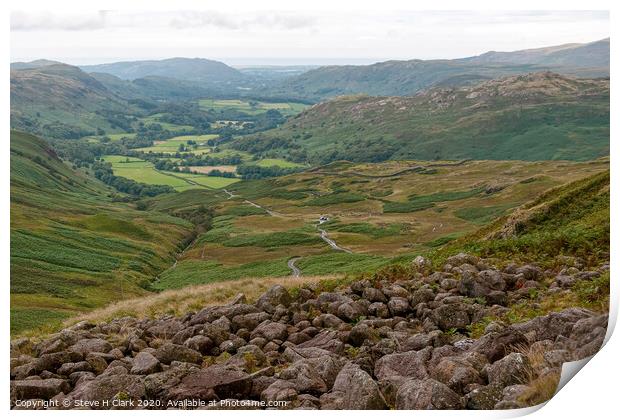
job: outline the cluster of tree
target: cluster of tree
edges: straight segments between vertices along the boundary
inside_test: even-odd
[[[237,172],[241,177],[243,179],[260,179],[265,178],[282,176],[301,171],[301,168],[284,168],[276,166],[266,167],[250,164],[244,164],[237,166]]]
[[[159,120],[166,123],[191,126],[202,131],[207,131],[211,129],[211,124],[214,120],[214,117],[202,111],[196,103],[192,102],[169,102],[160,106],[155,112],[161,114]]]
[[[124,131],[129,132],[133,131],[132,125],[137,119],[133,116],[129,116],[124,113],[119,112],[105,109],[95,110],[95,113],[105,118],[113,129],[120,129]]]
[[[217,169],[213,169],[207,173],[207,176],[217,177],[232,178],[236,178],[235,172],[223,171]]]
[[[123,177],[115,176],[109,163],[100,161],[96,161],[92,166],[93,173],[99,180],[121,192],[138,197],[152,197],[161,194],[175,192],[172,187],[165,185],[155,185],[140,183]]]
[[[206,166],[229,165],[238,165],[242,163],[242,159],[240,155],[235,155],[223,157],[215,157],[207,155],[193,155],[187,156],[182,159],[179,164],[182,166]]]
[[[260,134],[256,136],[248,139],[235,140],[231,143],[232,147],[238,150],[245,151],[254,154],[261,154],[278,149],[286,149],[290,150],[301,149],[301,146],[290,139],[286,139],[278,137],[265,137]]]

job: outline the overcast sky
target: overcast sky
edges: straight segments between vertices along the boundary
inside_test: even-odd
[[[490,50],[507,51],[576,42],[588,42],[609,37],[609,13],[602,11],[500,11],[496,12],[416,11],[383,11],[352,12],[340,11],[269,12],[263,11],[251,12],[184,11],[168,12],[107,11],[82,12],[73,14],[48,12],[11,12],[11,61],[28,61],[41,58],[53,59],[72,64],[92,64],[105,62],[176,57],[201,57],[221,60],[231,65],[252,64],[357,64],[393,59],[414,59],[455,58],[476,55]]]

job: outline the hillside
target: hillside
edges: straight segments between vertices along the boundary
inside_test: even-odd
[[[63,319],[121,299],[146,294],[145,287],[162,271],[173,262],[177,247],[192,230],[192,223],[156,212],[138,212],[130,205],[114,201],[110,192],[101,182],[83,172],[73,170],[58,159],[48,144],[31,135],[12,131],[10,136],[11,170],[11,329],[12,333],[42,326],[51,328]]]
[[[561,186],[550,189],[534,199],[477,231],[452,242],[436,252],[437,256],[445,256],[460,251],[470,252],[480,256],[503,259],[544,261],[549,266],[558,265],[568,255],[589,266],[596,265],[609,260],[610,234],[610,172],[607,170]]]
[[[121,401],[129,405],[148,398],[153,408],[230,408],[221,400],[244,400],[242,408],[317,409],[517,409],[544,403],[556,393],[564,362],[580,360],[596,353],[603,344],[609,318],[609,172],[603,172],[547,192],[508,217],[460,242],[462,247],[473,247],[474,253],[450,253],[457,248],[447,246],[443,255],[419,256],[403,264],[353,278],[317,279],[282,279],[283,285],[270,281],[236,281],[224,288],[211,285],[164,293],[145,299],[135,299],[97,312],[53,335],[14,340],[11,344],[11,403],[14,407],[21,400],[51,398],[67,408],[80,408],[80,401]],[[476,241],[509,220],[532,220],[501,237],[512,240],[514,255],[496,249],[478,256]],[[592,233],[575,243],[554,232],[593,228]],[[520,253],[519,241],[547,253]],[[182,405],[187,401],[197,401],[188,407]]]
[[[77,138],[96,132],[97,128],[114,132],[113,116],[130,114],[136,110],[123,98],[113,93],[97,80],[76,67],[63,64],[54,64],[11,71],[11,127],[56,138]]]
[[[311,107],[279,128],[236,140],[231,145],[240,150],[318,163],[325,163],[337,160],[364,161],[376,162],[391,159],[457,159],[588,160],[609,154],[609,81],[597,79],[577,79],[553,73],[545,72],[515,76],[483,82],[472,87],[430,89],[411,97],[373,97],[360,95],[340,97]]]
[[[602,69],[609,68],[610,60],[609,50],[610,48],[610,38],[584,44],[573,43],[550,47],[523,50],[511,52],[501,52],[491,51],[478,56],[468,58],[462,60],[472,63],[482,64],[495,63],[529,64],[564,67],[567,68],[573,68],[577,72],[584,68],[583,72],[599,68]]]
[[[236,83],[244,80],[245,76],[237,70],[221,62],[200,58],[169,58],[171,59],[159,60],[131,61],[81,66],[81,69],[88,72],[108,73],[125,80],[132,80],[150,76],[155,76],[180,79],[180,80],[199,81],[211,83]]]
[[[609,39],[586,44],[573,44],[513,52],[489,52],[476,57],[448,60],[425,60],[387,61],[364,66],[324,66],[285,80],[280,84],[269,88],[271,94],[308,99],[318,101],[336,96],[362,93],[377,96],[399,96],[410,95],[435,86],[466,86],[490,79],[506,76],[547,70],[582,77],[609,77]]]

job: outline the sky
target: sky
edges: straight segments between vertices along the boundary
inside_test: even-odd
[[[76,65],[120,61],[182,57],[198,57],[221,60],[230,65],[364,64],[391,59],[417,59],[458,58],[481,54],[489,50],[508,51],[577,42],[589,42],[608,37],[610,32],[609,13],[605,11],[436,11],[365,10],[354,12],[345,10],[267,11],[221,11],[211,10],[189,11],[109,11],[54,12],[50,11],[12,11],[11,16],[11,61],[27,61],[44,58]]]

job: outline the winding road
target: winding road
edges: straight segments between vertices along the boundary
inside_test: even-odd
[[[328,232],[323,229],[321,229],[317,227],[320,233],[320,235],[321,239],[325,241],[331,248],[337,251],[340,251],[348,253],[353,253],[351,250],[341,247],[332,239],[328,237]]]
[[[329,245],[334,251],[345,252],[351,254],[354,252],[350,250],[339,246],[334,240],[329,237],[328,232],[319,226],[327,220],[319,220],[317,227],[321,239]],[[302,257],[296,256],[290,258],[287,262],[288,267],[292,272],[292,277],[301,277],[302,273],[300,269],[294,264]],[[271,216],[276,217],[285,217],[287,216],[269,209],[249,200],[245,199],[244,203],[261,209]],[[228,199],[232,199],[240,196],[224,188],[221,190],[228,195]],[[204,248],[203,250],[203,256],[204,254]]]
[[[288,267],[292,270],[292,276],[297,278],[301,276],[301,270],[294,264],[302,257],[296,257],[290,258],[287,262]]]

